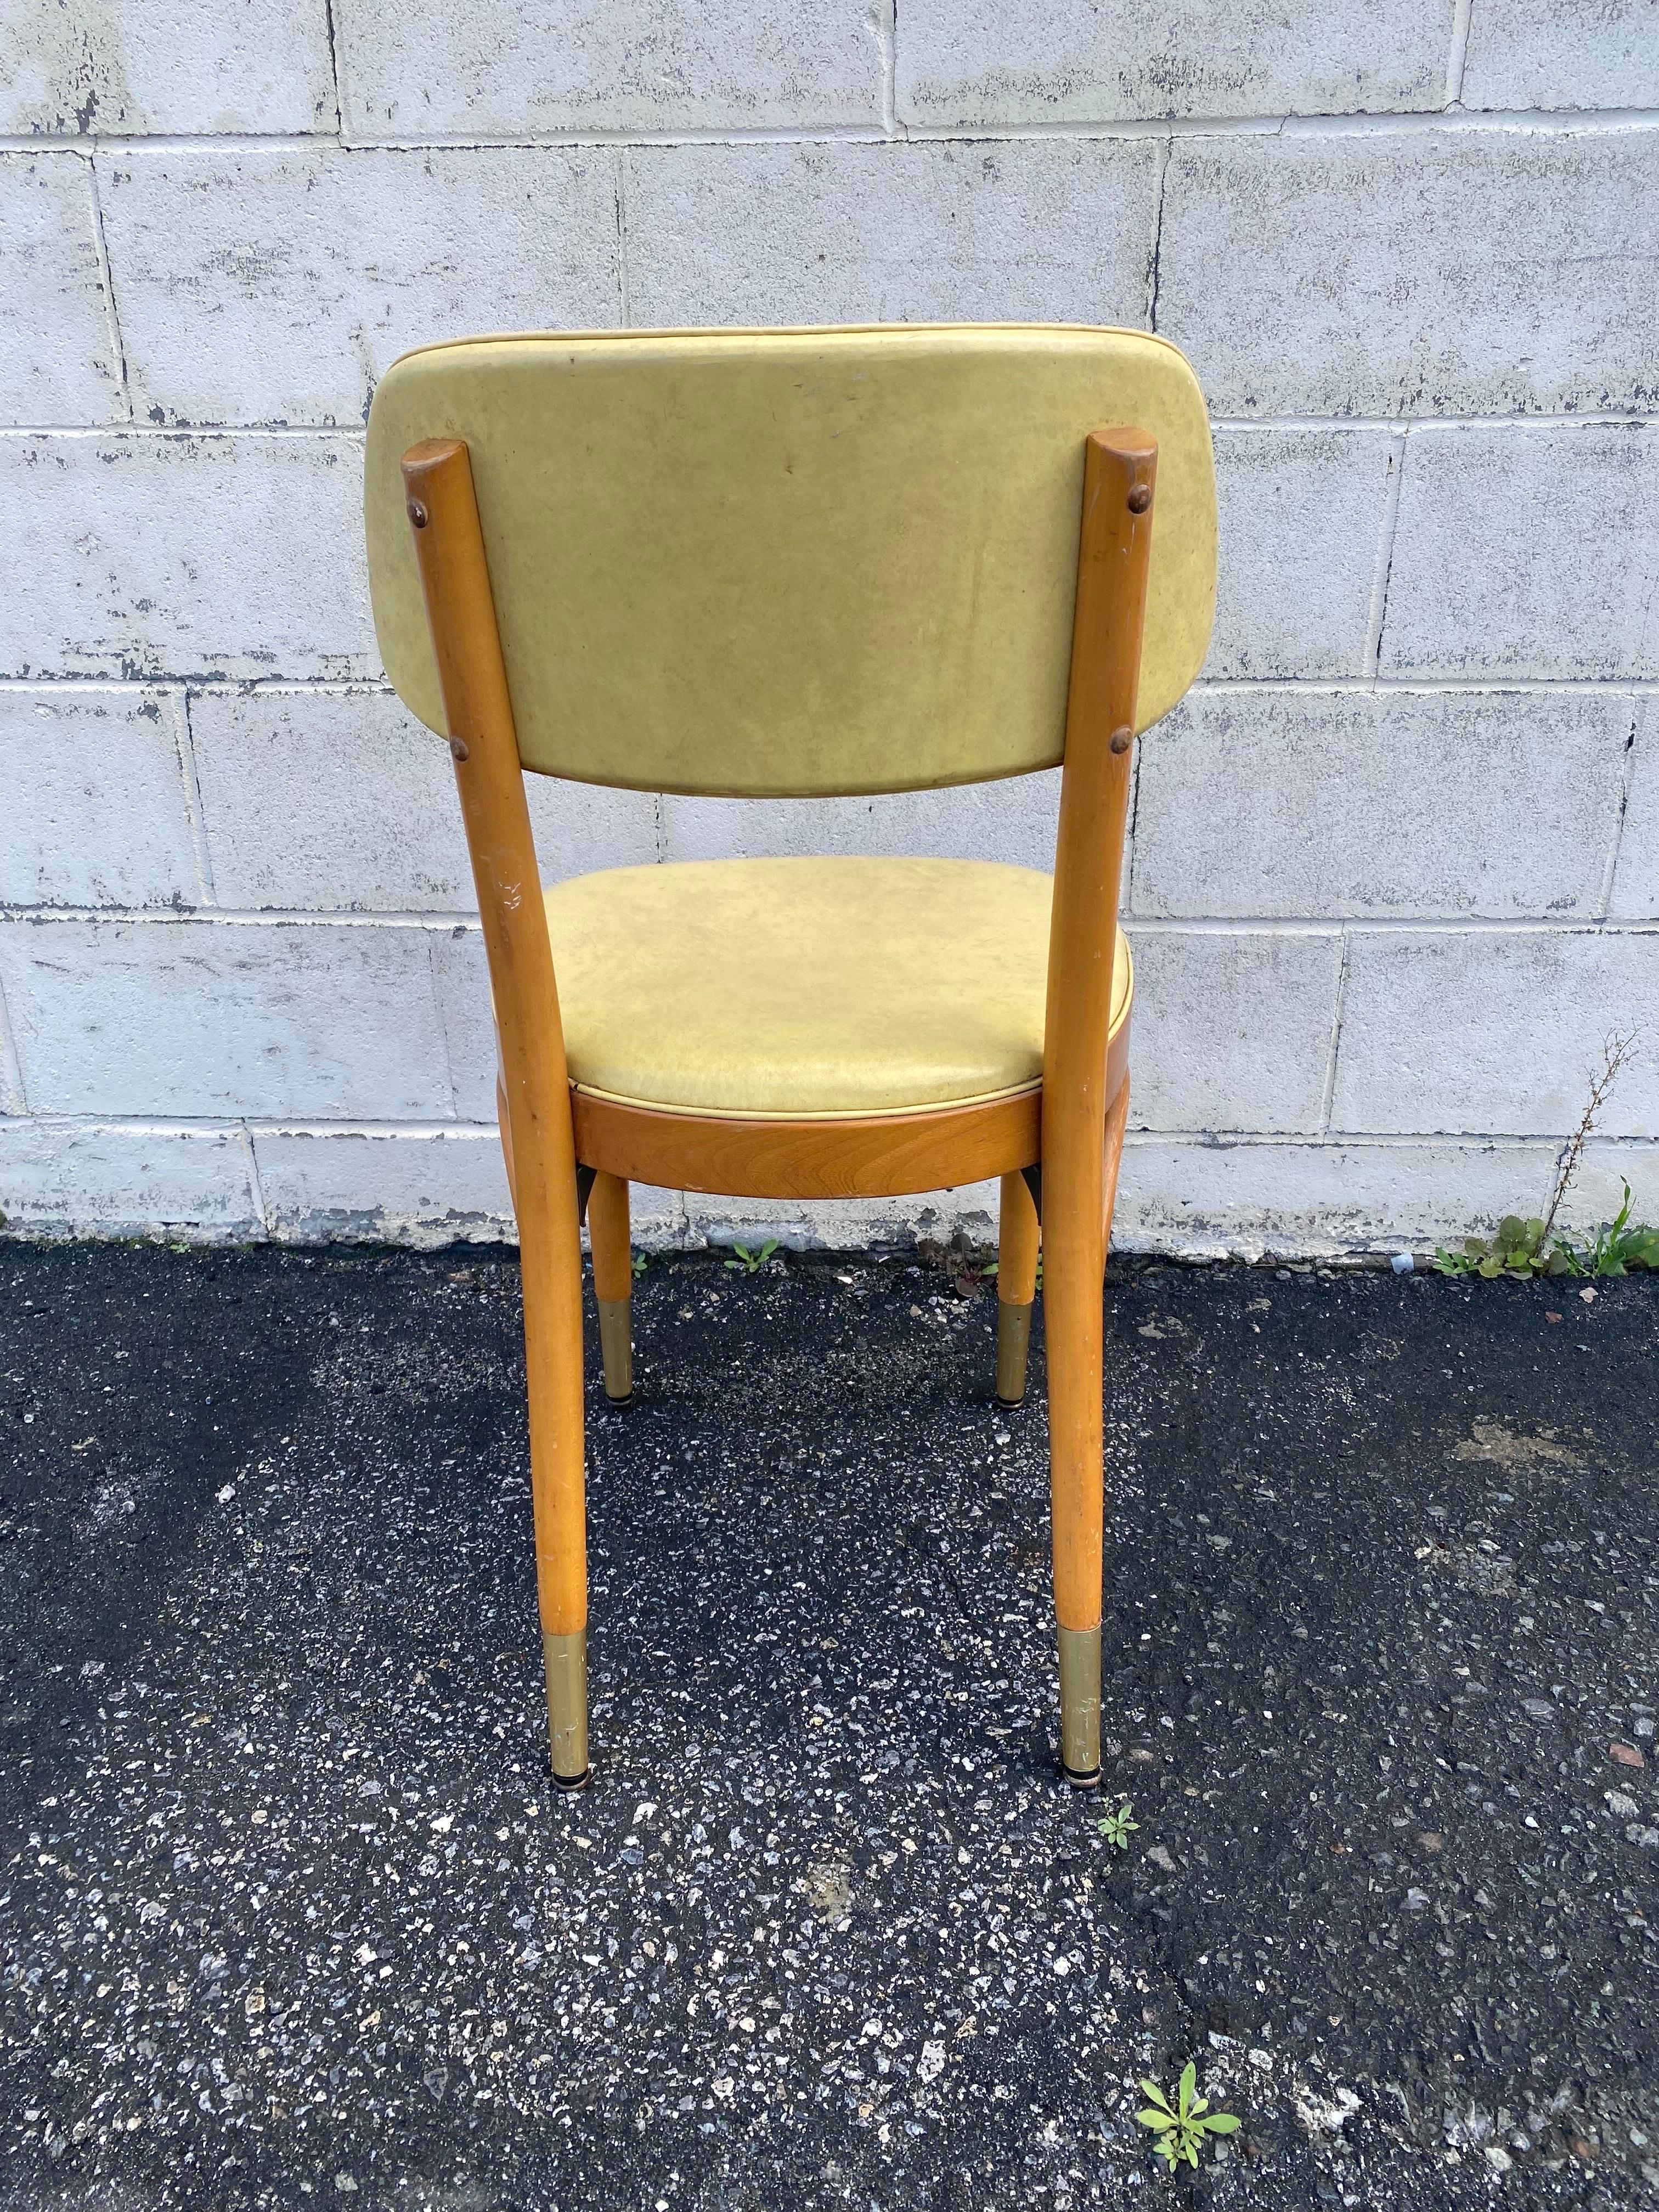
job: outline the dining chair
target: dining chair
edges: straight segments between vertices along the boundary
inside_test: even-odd
[[[1099,1782],[1103,1511],[1103,1279],[1127,1115],[1133,960],[1116,921],[1135,738],[1181,699],[1206,653],[1217,573],[1214,475],[1203,394],[1182,355],[1155,335],[1076,326],[946,326],[507,336],[428,346],[399,359],[376,389],[368,427],[364,507],[375,629],[391,684],[453,753],[494,995],[501,1133],[520,1238],[537,1573],[555,1780],[576,1788],[588,1778],[581,1223],[589,1230],[606,1394],[631,1395],[629,1182],[774,1200],[886,1197],[1000,1178],[997,1398],[1022,1399],[1042,1241],[1062,1770],[1080,1788]],[[526,805],[525,771],[656,793],[778,797],[896,793],[1000,779],[1061,767],[1054,872],[933,857],[763,859],[625,867],[543,884]]]

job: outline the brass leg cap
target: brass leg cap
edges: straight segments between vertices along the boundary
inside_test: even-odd
[[[631,1298],[612,1301],[597,1300],[605,1393],[610,1402],[618,1405],[629,1402],[633,1394],[631,1328]]]
[[[1057,1632],[1061,1714],[1061,1761],[1066,1781],[1078,1789],[1097,1788],[1100,1780],[1100,1753],[1102,1633],[1099,1626],[1084,1632],[1060,1627]]]
[[[553,1780],[562,1790],[582,1788],[589,1776],[586,1630],[563,1635],[543,1634]]]
[[[1023,1403],[1026,1392],[1026,1377],[1033,1310],[1030,1303],[1022,1304],[1000,1301],[998,1313],[997,1374],[996,1395],[1000,1406],[1011,1409]]]

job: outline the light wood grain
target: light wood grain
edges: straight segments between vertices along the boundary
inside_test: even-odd
[[[1059,1626],[1068,1632],[1093,1630],[1101,1622],[1103,1525],[1103,1299],[1109,1002],[1152,534],[1156,443],[1133,428],[1109,428],[1087,439],[1049,961],[1042,1109],[1043,1291],[1048,1387],[1054,1595]]]
[[[628,1180],[602,1171],[596,1176],[588,1201],[587,1221],[592,1262],[595,1295],[599,1300],[612,1303],[630,1298],[633,1284]]]
[[[571,1636],[586,1626],[581,1267],[568,1081],[545,915],[467,448],[459,441],[423,441],[404,453],[403,474],[486,945],[501,1048],[501,1086],[521,1255],[538,1601],[544,1635]]]
[[[975,1182],[1031,1164],[1039,1158],[1042,1120],[1041,1091],[1037,1088],[985,1104],[921,1113],[831,1120],[748,1119],[664,1112],[575,1091],[574,1114],[577,1152],[584,1162],[622,1178],[715,1194],[805,1200],[898,1195]]]

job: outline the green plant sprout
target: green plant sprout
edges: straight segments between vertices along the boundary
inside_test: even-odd
[[[1442,1275],[1526,1279],[1540,1277],[1623,1275],[1635,1267],[1659,1270],[1659,1228],[1631,1223],[1632,1195],[1627,1181],[1623,1186],[1623,1205],[1616,1218],[1582,1244],[1553,1229],[1557,1214],[1577,1176],[1586,1143],[1616,1079],[1634,1054],[1636,1036],[1614,1033],[1605,1041],[1602,1069],[1591,1078],[1589,1100],[1577,1127],[1562,1147],[1547,1212],[1542,1217],[1504,1216],[1492,1237],[1465,1237],[1461,1251],[1437,1249],[1433,1265]]]
[[[1225,2112],[1210,2112],[1207,2100],[1196,2094],[1196,2064],[1190,2060],[1182,2072],[1175,2105],[1171,2106],[1162,2089],[1150,2080],[1143,2079],[1139,2085],[1152,2102],[1135,2115],[1139,2124],[1155,2132],[1154,2151],[1165,2160],[1171,2172],[1182,2161],[1196,2169],[1206,2136],[1228,2136],[1242,2124],[1237,2117]]]
[[[1547,1234],[1543,1219],[1506,1216],[1492,1238],[1466,1237],[1461,1251],[1437,1250],[1435,1269],[1448,1276],[1477,1275],[1488,1280],[1502,1276],[1524,1280],[1537,1277],[1622,1276],[1635,1269],[1659,1270],[1659,1227],[1631,1223],[1634,1199],[1627,1181],[1624,1182],[1622,1207],[1612,1223],[1604,1224],[1583,1245],[1567,1237]]]
[[[1536,1275],[1576,1275],[1584,1272],[1573,1249],[1565,1239],[1547,1235],[1543,1217],[1505,1216],[1491,1238],[1465,1237],[1461,1252],[1437,1249],[1434,1263],[1437,1271],[1447,1275],[1476,1274],[1489,1280],[1505,1274],[1527,1280]]]
[[[1133,1819],[1132,1801],[1125,1798],[1117,1808],[1099,1820],[1097,1825],[1099,1832],[1114,1849],[1122,1850],[1127,1848],[1129,1833],[1139,1830],[1139,1824]]]
[[[642,1251],[635,1251],[631,1258],[631,1267],[634,1277],[637,1279],[646,1272],[648,1263],[647,1255]]]
[[[760,1270],[778,1248],[778,1239],[769,1239],[756,1252],[752,1252],[740,1243],[734,1243],[733,1251],[736,1256],[726,1260],[724,1264],[726,1269],[752,1275]]]
[[[1620,1276],[1634,1267],[1659,1271],[1659,1227],[1630,1224],[1633,1197],[1628,1182],[1623,1182],[1623,1204],[1613,1221],[1602,1228],[1583,1252],[1585,1272],[1600,1276]]]

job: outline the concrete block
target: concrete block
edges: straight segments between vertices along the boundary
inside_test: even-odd
[[[0,314],[0,423],[32,426],[100,424],[122,419],[125,410],[98,256],[90,162],[76,154],[0,153],[0,264],[6,271],[4,310]]]
[[[610,325],[622,321],[615,154],[600,148],[400,151],[263,146],[247,143],[124,151],[103,159],[105,224],[135,410],[142,420],[204,423],[361,423],[379,378],[398,355],[419,343],[483,330]]]
[[[164,692],[68,686],[0,691],[0,789],[5,793],[5,828],[0,837],[0,902],[7,904],[133,907],[196,904],[200,887],[179,749],[176,702]]]
[[[538,865],[544,882],[607,868],[651,864],[660,857],[659,800],[657,794],[585,785],[532,775],[526,777],[530,814]],[[467,905],[477,905],[470,892]]]
[[[1659,392],[1659,294],[1650,282],[1651,210],[1659,185],[1659,133],[1641,129],[1585,132],[1413,129],[1396,131],[1176,137],[1170,151],[1158,260],[1157,326],[1189,353],[1218,414],[1394,415],[1650,409]]]
[[[362,444],[360,436],[262,434],[212,436],[136,433],[0,439],[0,502],[12,530],[9,588],[0,597],[0,675],[246,679],[286,675],[351,681],[380,674],[368,607],[362,520]]]
[[[624,154],[630,317],[642,325],[974,319],[1141,323],[1154,222],[1158,149],[1148,138],[1075,141],[1048,137],[970,145],[932,142],[720,144],[635,149]]]
[[[513,1240],[514,1230],[500,1143],[495,1129],[352,1130],[320,1126],[309,1128],[258,1127],[251,1133],[270,1233],[284,1241],[313,1243],[340,1242],[398,1243],[424,1249],[456,1242]]]
[[[1659,107],[1659,32],[1651,0],[1599,0],[1592,13],[1574,0],[1503,0],[1502,5],[1478,4],[1472,9],[1461,90],[1461,104],[1469,109],[1569,111]]]
[[[447,749],[385,691],[202,692],[191,698],[190,713],[204,818],[217,900],[223,907],[334,911],[476,911],[476,895]],[[656,858],[654,798],[531,777],[526,781],[538,856],[545,878]]]
[[[1301,1256],[1377,1249],[1426,1251],[1440,1243],[1488,1231],[1519,1204],[1534,1206],[1551,1180],[1554,1154],[1550,1145],[1434,1140],[1202,1143],[1133,1136],[1126,1146],[1115,1225],[1114,1246],[1128,1250],[1176,1251],[1256,1260],[1267,1255]]]
[[[313,1127],[255,1127],[250,1133],[270,1233],[281,1241],[309,1243],[346,1242],[392,1243],[426,1249],[459,1242],[518,1242],[497,1131],[494,1126],[354,1129],[321,1123]],[[635,1185],[630,1190],[630,1222],[635,1247],[654,1250],[679,1241],[681,1212],[678,1194]]]
[[[1444,9],[1431,0],[1343,0],[1320,10],[1288,9],[1255,0],[1231,9],[1186,0],[1153,9],[1123,0],[1048,0],[1042,7],[1016,8],[992,0],[904,0],[897,21],[896,112],[904,122],[941,126],[1099,122],[1133,118],[1349,113],[1437,108],[1443,97],[1449,28]]]
[[[1659,424],[1417,428],[1408,434],[1379,664],[1383,675],[1504,676],[1545,678],[1650,677],[1659,674],[1659,626],[1651,615],[1659,583]]]
[[[997,1182],[989,1181],[946,1190],[876,1200],[804,1201],[726,1198],[685,1193],[684,1242],[690,1246],[729,1247],[740,1243],[752,1251],[774,1238],[787,1250],[854,1251],[877,1245],[907,1245],[922,1238],[946,1243],[960,1231],[979,1243],[995,1243],[1000,1195]]]
[[[8,1234],[44,1237],[160,1236],[215,1242],[259,1236],[262,1230],[253,1197],[247,1141],[240,1130],[76,1121],[33,1117],[0,1120],[0,1212]]]
[[[0,921],[0,973],[27,1100],[32,1111],[118,1118],[305,1117],[394,1121],[453,1119],[454,1097],[426,928],[374,924],[235,924],[219,920],[137,922],[19,918]]]
[[[678,1191],[635,1182],[629,1188],[630,1241],[635,1253],[654,1254],[683,1248],[685,1242],[685,1214],[684,1194]]]
[[[943,791],[823,799],[746,800],[665,796],[661,802],[663,857],[667,861],[805,854],[866,854],[896,857],[942,854],[964,859],[998,861],[1053,872],[1060,775],[1054,771]]]
[[[878,11],[865,0],[789,0],[732,13],[682,0],[565,0],[529,8],[502,9],[486,0],[405,0],[395,9],[379,0],[335,0],[334,17],[340,48],[347,136],[362,140],[527,138],[563,133],[618,132],[631,135],[739,128],[821,129],[827,125],[880,123],[882,62]]]
[[[497,1120],[496,1091],[497,1055],[487,956],[479,924],[471,921],[431,933],[431,953],[434,990],[443,1028],[453,1090],[454,1115],[458,1121],[495,1127]]]
[[[0,22],[0,130],[10,134],[301,132],[333,128],[337,119],[325,0],[99,0],[97,6],[66,7],[56,0],[11,0]]]
[[[1129,929],[1137,975],[1133,1034],[1131,1127],[1160,1131],[1247,1131],[1261,1133],[1311,1132],[1319,1128],[1341,957],[1340,932],[1334,929],[1209,930],[1142,924]]]
[[[1589,1239],[1599,1228],[1614,1219],[1623,1206],[1625,1186],[1629,1185],[1632,1201],[1632,1219],[1642,1224],[1659,1223],[1659,1144],[1592,1138],[1583,1152],[1579,1170],[1557,1217],[1578,1237]]]
[[[1382,931],[1352,929],[1331,1120],[1334,1132],[1563,1135],[1577,1123],[1609,1032],[1641,1030],[1651,1024],[1659,984],[1659,931],[1560,929]],[[1601,1136],[1659,1137],[1659,1055],[1648,1052],[1622,1072],[1599,1121]]]
[[[1621,831],[1609,908],[1611,915],[1622,919],[1659,920],[1659,708],[1651,695],[1638,702],[1632,732],[1634,742],[1632,777]]]
[[[1214,434],[1219,518],[1219,562],[1215,630],[1205,673],[1210,678],[1357,677],[1365,672],[1373,592],[1390,473],[1398,464],[1398,437],[1387,430],[1222,426]]]
[[[1318,916],[1389,915],[1592,918],[1598,914],[1619,818],[1633,704],[1628,694],[1266,690],[1194,693],[1143,741],[1136,812],[1138,847],[1132,909],[1138,915]],[[1532,838],[1513,830],[1527,822],[1547,825],[1547,834]]]

